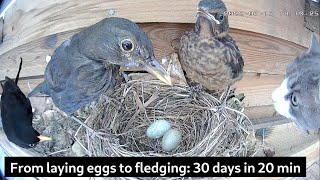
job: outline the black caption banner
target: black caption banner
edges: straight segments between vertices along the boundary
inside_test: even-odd
[[[220,157],[131,157],[45,157],[5,157],[5,176],[8,177],[99,177],[187,177],[274,177],[306,177],[306,157],[241,157],[237,158],[233,157],[228,158]]]

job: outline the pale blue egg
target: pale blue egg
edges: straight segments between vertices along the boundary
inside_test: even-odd
[[[182,136],[180,131],[175,129],[171,129],[165,133],[162,140],[162,149],[165,151],[172,151],[176,149],[178,147],[182,140]]]
[[[158,120],[154,122],[148,127],[148,128],[146,132],[147,137],[154,139],[161,138],[171,127],[168,121],[164,120]]]

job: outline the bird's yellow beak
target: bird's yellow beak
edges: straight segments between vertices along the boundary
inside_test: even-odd
[[[36,136],[40,139],[40,142],[52,140],[50,137],[44,136],[42,135],[38,135],[40,136]]]
[[[150,60],[146,61],[140,61],[140,62],[143,66],[144,70],[145,70],[150,73],[157,77],[158,79],[171,86],[172,86],[172,84],[170,76],[166,71],[158,62],[155,58],[151,58]]]
[[[220,24],[220,23],[215,17],[205,10],[204,10],[200,8],[198,8],[197,11],[197,17],[200,15],[202,15],[206,17],[210,20],[215,22],[216,24]]]

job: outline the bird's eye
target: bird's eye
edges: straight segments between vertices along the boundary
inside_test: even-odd
[[[291,104],[294,106],[298,106],[297,98],[295,94],[293,93],[291,96]]]
[[[134,45],[130,39],[125,39],[121,41],[121,46],[122,50],[129,52],[130,52],[134,49]]]
[[[218,20],[221,21],[224,19],[224,14],[219,14],[218,16]]]

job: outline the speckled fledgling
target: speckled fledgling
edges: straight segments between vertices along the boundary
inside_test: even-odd
[[[286,77],[279,88],[278,88],[272,93],[272,97],[274,106],[278,113],[290,119],[296,123],[300,128],[306,131],[311,130],[315,130],[320,129],[320,44],[317,40],[313,34],[311,41],[308,51],[303,53],[299,56],[291,63],[287,67],[286,73]]]
[[[243,74],[243,69],[244,63],[241,55],[236,43],[228,33],[229,27],[227,14],[225,13],[227,10],[224,3],[220,0],[201,0],[198,5],[197,18],[195,27],[185,35],[182,36],[180,42],[180,49],[179,54],[182,67],[186,74],[187,78],[193,82],[200,84],[206,89],[218,91],[223,90],[230,86],[235,82],[241,79]]]
[[[169,76],[162,66],[156,60],[154,54],[153,45],[143,30],[136,24],[129,20],[122,18],[107,18],[95,24],[76,34],[66,41],[56,49],[51,59],[46,68],[45,75],[45,81],[36,87],[29,95],[29,97],[39,93],[50,95],[55,105],[61,110],[69,114],[71,114],[83,106],[95,100],[104,92],[111,92],[116,83],[116,79],[120,66],[127,67],[141,67],[164,82],[171,85],[171,81]]]
[[[22,65],[22,58],[21,60],[19,68],[15,81],[14,81],[8,77],[5,77],[5,83],[1,84],[3,91],[1,98],[1,117],[4,131],[9,141],[10,141],[19,146],[24,148],[28,148],[32,147],[37,143],[41,141],[50,140],[48,137],[40,135],[32,126],[32,122],[33,116],[31,104],[29,99],[25,97],[25,96],[17,85]]]

